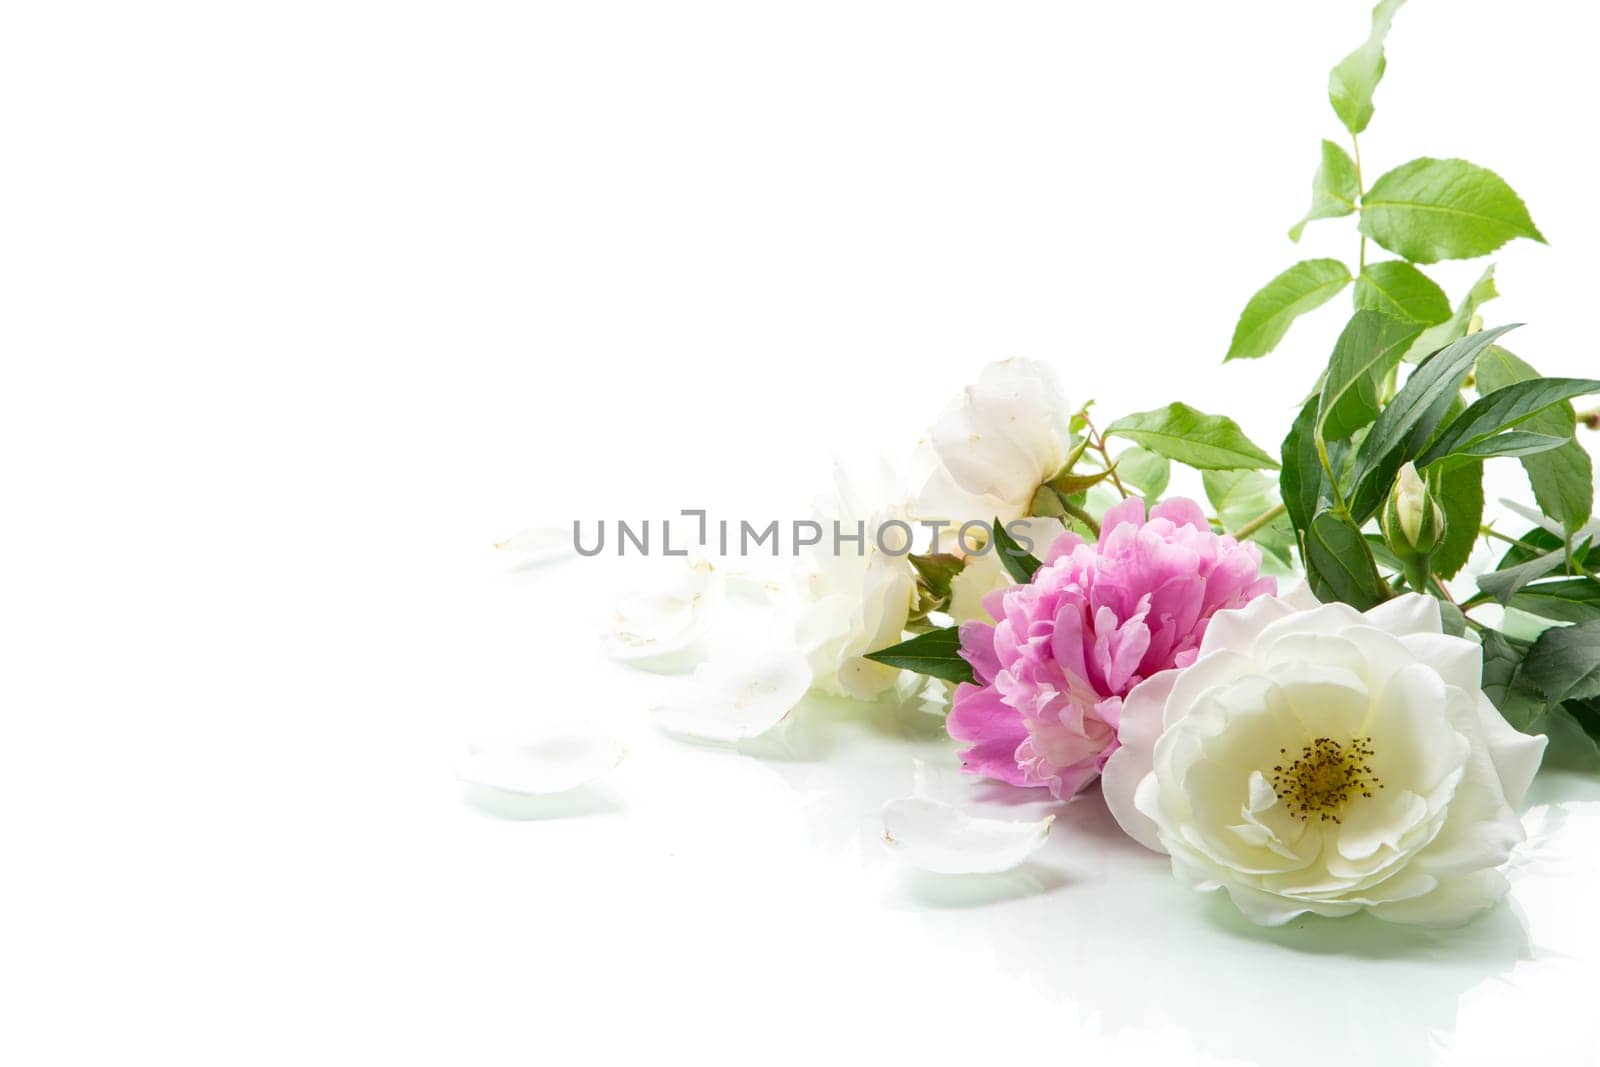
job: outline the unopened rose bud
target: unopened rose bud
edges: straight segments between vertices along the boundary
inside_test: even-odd
[[[1380,524],[1387,544],[1404,566],[1407,579],[1419,591],[1424,591],[1430,557],[1444,541],[1447,528],[1445,515],[1413,464],[1408,462],[1401,469],[1396,485],[1380,515]]]

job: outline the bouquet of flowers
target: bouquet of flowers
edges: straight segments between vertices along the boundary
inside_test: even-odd
[[[1179,403],[1104,420],[1069,401],[1049,366],[1019,358],[990,365],[931,425],[903,478],[888,470],[870,492],[847,480],[799,535],[793,619],[767,647],[700,665],[690,691],[656,711],[673,733],[737,742],[772,728],[814,688],[866,701],[895,690],[934,696],[967,773],[1068,799],[1096,784],[1119,826],[1197,889],[1224,889],[1248,919],[1274,925],[1307,912],[1443,925],[1461,923],[1506,893],[1502,867],[1524,834],[1515,811],[1539,766],[1552,727],[1600,741],[1600,524],[1593,520],[1594,472],[1573,400],[1600,392],[1600,380],[1544,377],[1509,348],[1512,325],[1484,326],[1482,308],[1497,295],[1493,265],[1454,303],[1422,268],[1442,260],[1484,257],[1516,238],[1544,241],[1521,198],[1495,172],[1459,159],[1416,158],[1369,179],[1359,151],[1385,67],[1384,40],[1400,0],[1384,0],[1374,11],[1370,37],[1331,71],[1328,97],[1350,147],[1323,140],[1309,209],[1288,236],[1321,219],[1356,218],[1357,262],[1310,258],[1291,265],[1247,300],[1225,359],[1265,358],[1300,316],[1351,289],[1352,314],[1276,450],[1257,445],[1232,418]],[[885,838],[931,870],[993,870],[1017,863],[1043,841],[1050,824],[976,819],[923,796],[886,807]],[[625,656],[667,654],[689,643],[720,594],[708,564],[667,592],[620,608],[614,651]],[[1520,464],[1532,500],[1504,501],[1505,517],[1486,523],[1484,472],[1486,464]],[[1197,472],[1204,501],[1167,493],[1175,465]],[[1485,544],[1498,556],[1479,574],[1466,567]]]

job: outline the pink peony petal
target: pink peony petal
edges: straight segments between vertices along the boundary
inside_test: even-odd
[[[1259,574],[1259,550],[1210,531],[1202,510],[1194,502],[1176,498],[1155,506],[1147,522],[1144,501],[1132,497],[1107,509],[1096,545],[1066,533],[1053,543],[1032,583],[991,593],[983,605],[997,624],[966,623],[960,631],[963,656],[971,663],[980,684],[959,686],[949,719],[950,735],[971,745],[963,754],[967,771],[1017,784],[1043,786],[1065,799],[1092,782],[1117,747],[1123,697],[1147,678],[1193,660],[1212,615],[1274,591],[1276,582]]]

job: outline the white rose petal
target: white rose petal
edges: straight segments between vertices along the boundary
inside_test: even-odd
[[[1009,870],[1024,862],[1045,843],[1055,815],[1035,821],[1002,820],[970,816],[949,803],[917,795],[890,801],[883,807],[884,841],[902,860],[922,870],[947,874],[994,873]]]
[[[516,794],[538,796],[565,792],[588,784],[612,770],[625,757],[625,749],[615,738],[594,728],[567,726],[520,737],[503,737],[473,741],[455,767],[456,776],[465,782]]]
[[[699,665],[684,692],[653,710],[658,725],[672,733],[711,741],[732,742],[753,738],[774,727],[800,702],[812,684],[812,672],[803,654],[791,647],[777,646],[751,656],[730,656],[713,659]]]
[[[1037,488],[1061,469],[1068,451],[1071,414],[1052,369],[1043,363],[1013,358],[986,367],[975,385],[969,386],[943,412],[918,449],[920,488],[911,512],[919,518],[953,522],[1007,520],[1026,515]]]
[[[624,595],[618,602],[608,631],[601,637],[607,652],[614,658],[626,660],[663,656],[686,649],[706,632],[724,600],[723,578],[709,562],[701,560],[693,563],[664,589],[653,592],[637,592]]]
[[[906,521],[904,506],[895,496],[896,479],[887,463],[878,472],[876,489],[864,491],[841,469],[836,469],[837,495],[818,502],[815,518],[824,529],[822,542],[810,549],[798,569],[797,584],[801,603],[796,628],[798,640],[814,671],[814,684],[829,693],[868,700],[892,686],[899,671],[862,657],[901,641],[915,594],[915,576],[904,554],[892,555],[878,549],[876,531],[889,520]],[[862,544],[842,540],[837,547],[833,542],[834,522],[838,522],[842,537],[853,537],[860,528]],[[892,548],[899,549],[897,526],[884,536]]]
[[[561,527],[541,526],[526,529],[494,545],[496,549],[529,557],[535,560],[550,559],[573,552],[572,532]]]
[[[1117,752],[1107,761],[1102,786],[1110,811],[1131,837],[1171,856],[1174,873],[1199,889],[1225,889],[1246,918],[1276,925],[1306,912],[1335,917],[1363,910],[1393,922],[1456,925],[1501,898],[1508,884],[1498,871],[1524,836],[1515,811],[1542,757],[1545,738],[1520,735],[1504,721],[1480,689],[1481,652],[1476,642],[1442,634],[1437,601],[1411,593],[1362,613],[1339,603],[1301,610],[1267,597],[1213,617],[1194,664],[1147,679],[1124,700]]]

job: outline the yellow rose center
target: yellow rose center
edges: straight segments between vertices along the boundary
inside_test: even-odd
[[[1288,749],[1279,749],[1283,761],[1273,768],[1271,783],[1275,793],[1293,815],[1303,821],[1313,818],[1337,823],[1346,804],[1354,797],[1372,797],[1374,789],[1383,789],[1383,784],[1372,772],[1370,760],[1374,754],[1371,737],[1357,737],[1344,744],[1323,736],[1304,746],[1299,756],[1290,761]]]

